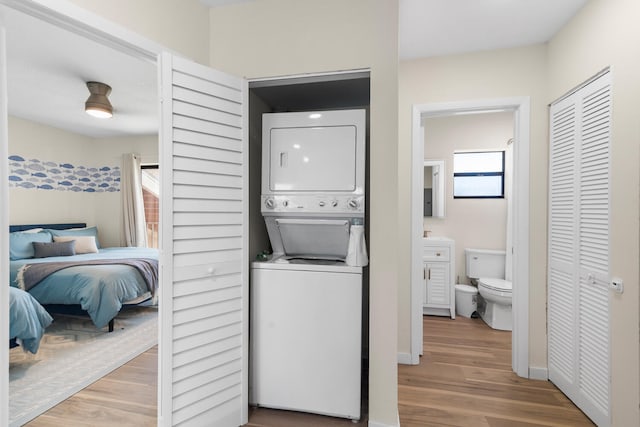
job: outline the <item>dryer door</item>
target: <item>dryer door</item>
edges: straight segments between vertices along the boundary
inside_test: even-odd
[[[297,192],[320,191],[340,191],[351,192],[356,190],[356,126],[345,126],[273,128],[270,133],[269,155],[270,159],[269,190],[274,191],[290,191]]]

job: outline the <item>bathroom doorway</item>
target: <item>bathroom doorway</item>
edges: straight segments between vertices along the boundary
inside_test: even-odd
[[[515,98],[435,104],[414,105],[412,123],[412,162],[413,167],[412,182],[412,248],[411,289],[411,362],[417,365],[422,349],[422,331],[421,280],[422,258],[421,249],[423,233],[423,164],[425,156],[424,150],[425,118],[432,117],[443,117],[464,114],[473,114],[495,112],[510,112],[513,116],[513,203],[512,222],[510,226],[514,242],[508,250],[512,252],[511,264],[514,284],[513,303],[512,368],[521,377],[529,377],[528,336],[529,310],[529,238],[528,234],[529,222],[529,97]],[[432,157],[428,152],[426,157]]]

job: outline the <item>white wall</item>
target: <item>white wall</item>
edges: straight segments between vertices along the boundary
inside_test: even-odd
[[[249,78],[280,76],[295,74],[354,69],[369,67],[376,52],[374,28],[378,7],[373,4],[396,3],[387,1],[367,1],[359,0],[343,1],[333,0],[318,2],[307,0],[262,0],[211,9],[211,65],[231,73]],[[393,15],[381,18],[388,21],[389,27],[377,29],[392,39],[398,38],[392,34],[397,25],[392,24]],[[380,45],[381,53],[386,49],[385,44]]]
[[[179,53],[185,57],[203,64],[208,64],[209,46],[209,34],[208,7],[197,0],[111,0],[107,1],[99,0],[69,0],[77,5],[124,27]]]
[[[546,354],[546,247],[548,127],[546,97],[546,45],[537,45],[528,47],[432,58],[401,62],[399,76],[399,193],[400,217],[408,219],[401,224],[400,232],[404,241],[410,237],[411,163],[411,113],[413,104],[419,104],[530,96],[531,100],[530,165],[532,177],[530,184],[530,278],[530,330],[529,360],[532,367],[545,367],[547,363]],[[399,269],[398,320],[399,324],[398,339],[399,352],[410,353],[410,290],[409,265],[405,266],[403,261]],[[400,259],[410,262],[410,243],[400,245]]]
[[[126,137],[94,139],[15,117],[9,117],[9,154],[22,156],[26,159],[34,159],[89,167],[122,166],[122,153],[139,152],[145,162],[158,162],[158,145],[157,136]],[[10,224],[75,222],[86,222],[89,226],[98,225],[99,237],[102,246],[121,246],[120,238],[122,215],[121,192],[108,192],[94,193],[38,189],[11,188],[9,193],[10,199]]]
[[[397,189],[397,36],[398,0],[327,0],[320,2],[308,0],[263,0],[211,9],[211,66],[234,74],[255,78],[367,68],[371,68],[370,163],[371,172],[370,191],[370,329],[369,419],[379,425],[397,425],[397,318],[396,309],[398,278],[398,247],[410,244],[407,235],[402,242],[398,240]]]
[[[449,116],[429,118],[425,119],[425,143],[424,150],[426,159],[441,159],[445,161],[445,218],[424,218],[424,229],[431,231],[430,236],[447,236],[455,241],[456,252],[455,256],[457,283],[467,283],[464,248],[478,248],[504,250],[506,245],[507,211],[507,199],[453,199],[453,152],[458,151],[502,151],[507,149],[507,141],[513,137],[514,121],[512,112]]]
[[[637,49],[640,44],[640,27],[637,22],[640,15],[640,3],[636,0],[589,1],[586,6],[549,44],[548,74],[550,83],[547,101],[552,101],[576,85],[584,81],[607,66],[612,66],[613,93],[612,141],[611,145],[610,274],[624,280],[624,294],[610,294],[611,322],[611,404],[614,426],[640,426],[640,375],[639,332],[640,294],[639,290],[640,182],[640,127],[638,123],[638,101],[640,97],[640,56]]]

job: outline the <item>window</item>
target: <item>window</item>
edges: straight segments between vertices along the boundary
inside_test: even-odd
[[[504,198],[504,151],[493,151],[489,152],[464,152],[454,153],[454,198]]]
[[[157,164],[141,166],[142,178],[143,198],[147,231],[147,247],[158,248],[159,226],[159,169]]]

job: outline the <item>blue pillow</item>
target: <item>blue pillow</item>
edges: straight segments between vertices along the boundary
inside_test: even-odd
[[[52,236],[47,230],[35,233],[31,232],[14,232],[10,233],[10,260],[16,260],[34,257],[34,253],[33,242],[52,242]]]
[[[47,229],[47,231],[51,233],[52,236],[95,236],[96,246],[98,249],[101,247],[98,239],[98,230],[96,226],[92,227],[82,228],[59,230]]]
[[[34,248],[34,257],[37,258],[51,257],[66,256],[71,256],[75,255],[75,239],[70,241],[62,242],[33,242],[32,244]]]

